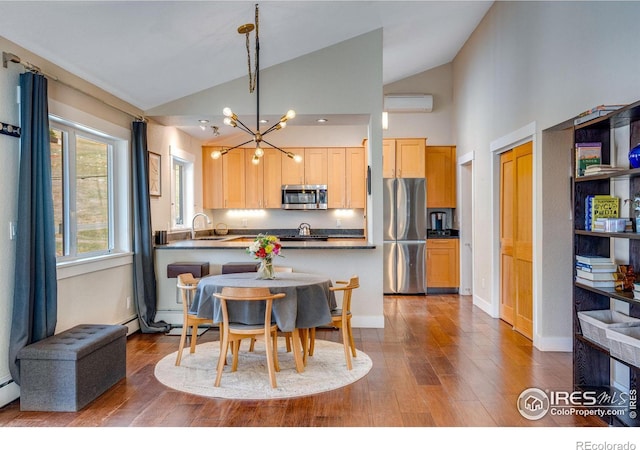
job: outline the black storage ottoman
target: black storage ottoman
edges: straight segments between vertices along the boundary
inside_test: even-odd
[[[79,411],[126,376],[126,341],[127,327],[120,325],[105,325],[83,324],[27,346],[19,351],[18,356],[20,363],[20,410],[25,411]]]

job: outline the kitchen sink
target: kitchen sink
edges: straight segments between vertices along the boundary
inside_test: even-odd
[[[196,240],[209,240],[216,241],[226,239],[228,239],[228,237],[224,236],[205,236],[201,237],[196,237],[195,241]]]

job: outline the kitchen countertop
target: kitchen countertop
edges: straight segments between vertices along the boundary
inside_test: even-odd
[[[202,238],[172,241],[165,245],[156,245],[155,250],[173,250],[196,249],[214,250],[219,249],[246,248],[254,240],[254,236],[240,235],[228,235],[226,236],[209,236]],[[318,249],[329,250],[336,249],[340,250],[349,249],[375,249],[375,246],[363,238],[343,237],[330,237],[325,241],[312,240],[308,241],[290,241],[280,242],[283,249],[291,250],[302,249]]]

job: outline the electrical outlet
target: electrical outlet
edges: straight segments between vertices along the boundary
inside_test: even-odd
[[[126,301],[127,309],[130,309],[131,307],[131,297],[129,296],[127,296]]]
[[[12,221],[10,221],[9,224],[9,236],[10,240],[14,240],[16,237],[16,223]]]
[[[337,227],[341,227],[341,219],[336,219],[336,225]]]
[[[243,227],[247,227],[248,223],[248,220],[245,218],[244,217],[241,221],[241,226]]]

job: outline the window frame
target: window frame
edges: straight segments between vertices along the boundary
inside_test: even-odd
[[[171,229],[181,230],[186,229],[190,229],[191,226],[190,219],[194,214],[195,182],[194,178],[195,168],[195,156],[178,148],[171,146],[170,149],[171,191]],[[175,164],[179,164],[183,169],[181,186],[183,194],[183,223],[177,223],[176,209],[174,200],[176,196],[177,184],[174,168]]]
[[[131,155],[130,144],[131,129],[97,117],[54,100],[49,99],[49,116],[50,126],[54,127],[58,124],[65,125],[84,130],[90,134],[102,135],[114,140],[111,170],[112,194],[113,246],[112,250],[109,254],[91,255],[84,254],[74,258],[57,259],[57,276],[58,280],[131,264],[133,263],[132,242],[132,201],[131,197],[132,189]]]
[[[114,164],[115,140],[106,134],[89,131],[84,127],[71,124],[50,117],[50,127],[63,133],[62,153],[63,165],[62,183],[63,187],[63,200],[62,204],[63,214],[63,254],[56,257],[58,262],[62,262],[109,255],[115,251],[115,223],[114,216],[115,212],[114,191]],[[79,231],[77,217],[78,207],[77,196],[78,192],[77,179],[77,142],[78,138],[94,141],[107,146],[107,184],[108,198],[107,207],[108,211],[107,228],[108,233],[106,249],[89,252],[78,253],[78,247],[77,243]]]

